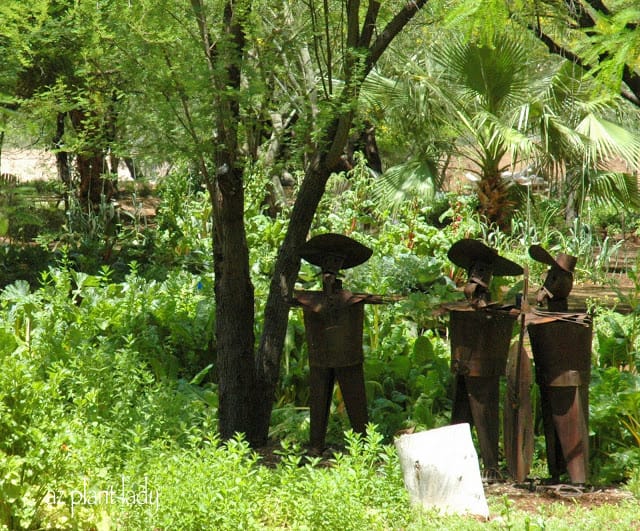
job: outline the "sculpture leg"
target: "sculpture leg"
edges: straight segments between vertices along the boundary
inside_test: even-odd
[[[490,476],[494,471],[498,475],[499,448],[499,377],[464,377],[457,374],[451,423],[454,424],[466,422],[475,427],[480,448],[480,454],[485,469]]]
[[[470,409],[478,438],[483,465],[488,477],[495,472],[496,477],[498,476],[499,450],[499,376],[493,377],[466,377],[465,382],[468,393]]]
[[[566,468],[572,483],[582,484],[586,482],[588,467],[588,431],[586,423],[581,390],[580,387],[550,387],[550,402],[555,430],[559,439]]]
[[[471,426],[474,426],[473,418],[469,401],[469,397],[464,377],[460,375],[454,376],[455,383],[451,421],[451,424],[467,423]]]
[[[552,403],[553,395],[550,387],[541,385],[540,390],[541,407],[547,460],[547,464],[552,483],[558,483],[560,477],[566,470],[566,464],[563,456],[561,443],[557,432],[555,426]]]
[[[350,421],[351,426],[354,432],[364,434],[366,431],[366,426],[368,422],[368,417],[365,386],[364,379],[363,364],[353,366],[336,368],[335,372],[342,394]]]
[[[329,368],[310,366],[310,442],[313,449],[320,451],[324,450],[325,446],[325,440],[328,423],[329,412],[333,392],[335,376],[334,369]]]

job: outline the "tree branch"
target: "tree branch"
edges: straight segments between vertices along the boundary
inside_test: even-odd
[[[560,56],[570,61],[588,71],[592,70],[592,67],[584,63],[580,57],[571,51],[560,45],[556,42],[548,35],[544,33],[540,27],[528,27],[535,33],[539,40],[545,44],[550,52]],[[624,66],[622,78],[623,82],[628,86],[630,90],[621,88],[620,93],[621,97],[640,108],[640,76],[627,65]]]
[[[404,28],[408,24],[418,11],[428,3],[428,0],[414,0],[405,4],[405,5],[386,26],[370,48],[370,52],[366,62],[364,75],[368,74],[392,41]]]
[[[378,14],[380,7],[380,2],[375,0],[371,0],[369,4],[358,43],[358,47],[365,48],[369,47],[372,39]]]

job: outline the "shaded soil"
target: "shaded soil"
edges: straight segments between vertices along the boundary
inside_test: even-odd
[[[537,512],[541,506],[558,503],[562,503],[573,506],[578,505],[587,508],[599,507],[605,505],[618,505],[624,501],[634,499],[631,494],[615,487],[591,487],[581,493],[569,488],[563,488],[563,486],[546,486],[532,482],[522,485],[506,482],[485,486],[485,494],[489,497],[507,497],[514,505],[515,509],[527,512]]]

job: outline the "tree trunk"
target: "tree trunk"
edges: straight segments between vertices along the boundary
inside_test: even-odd
[[[315,212],[324,193],[328,178],[341,164],[353,120],[353,110],[337,117],[325,128],[324,143],[319,142],[306,172],[295,202],[286,234],[277,258],[265,309],[263,330],[256,360],[256,388],[258,392],[258,400],[255,408],[258,439],[263,442],[267,440],[270,417],[280,370],[280,362],[287,328],[289,308],[288,304],[300,265],[297,249],[306,240]],[[348,3],[347,16],[348,33],[347,44],[351,49],[359,48],[368,50],[362,69],[348,68],[349,61],[345,58],[345,70],[347,77],[345,85],[350,88],[343,93],[345,106],[356,98],[363,81],[391,42],[427,2],[427,0],[418,0],[404,4],[372,43],[380,2],[369,2],[361,32],[358,36],[359,2]]]
[[[89,145],[76,155],[76,168],[79,178],[78,198],[85,207],[91,206],[96,207],[104,200],[108,201],[114,196],[115,188],[111,179],[104,178],[104,174],[108,173],[105,154],[99,145]],[[72,125],[79,132],[87,132],[86,117],[84,111],[76,109],[69,112]],[[89,132],[87,136],[90,140],[93,135]]]
[[[68,154],[63,148],[63,139],[65,131],[65,125],[66,113],[58,112],[56,120],[56,132],[53,141],[54,151],[55,149],[56,164],[58,176],[63,184],[63,197],[65,212],[69,210],[69,195],[71,188],[71,174],[69,165]]]
[[[342,111],[329,121],[314,150],[294,206],[286,235],[279,252],[265,310],[264,327],[257,357],[254,357],[254,295],[250,277],[248,252],[244,222],[243,170],[238,147],[238,127],[241,120],[240,106],[241,71],[246,45],[243,27],[251,13],[250,6],[228,0],[225,4],[222,25],[222,37],[214,45],[209,32],[203,0],[190,0],[197,23],[202,46],[210,71],[212,88],[215,92],[216,136],[213,143],[216,177],[207,181],[214,211],[214,254],[216,313],[216,348],[218,365],[219,401],[219,430],[224,439],[242,431],[253,446],[266,443],[288,319],[288,302],[299,268],[298,247],[305,241],[317,207],[324,193],[327,180],[341,162],[353,119],[353,110]],[[369,1],[360,35],[359,30],[360,2],[347,2],[347,53],[344,58],[345,88],[340,96],[343,105],[336,104],[334,109],[350,108],[364,79],[389,44],[428,0],[418,0],[405,4],[372,43],[380,2]],[[369,50],[363,64],[356,67],[354,49]]]
[[[480,213],[491,223],[497,224],[501,230],[508,231],[510,228],[510,221],[515,203],[509,197],[508,185],[504,182],[499,173],[496,171],[488,175],[484,174],[481,179],[477,184],[477,192],[480,205]]]
[[[262,442],[256,435],[255,413],[256,391],[254,364],[254,292],[249,269],[249,256],[244,219],[244,172],[238,147],[238,128],[240,121],[239,97],[245,40],[243,27],[244,17],[249,16],[250,9],[235,11],[236,3],[229,0],[225,3],[222,26],[225,39],[212,46],[203,0],[192,0],[191,4],[197,21],[202,47],[209,67],[211,87],[214,92],[215,137],[211,145],[217,173],[208,176],[207,183],[212,203],[214,220],[214,286],[216,303],[215,346],[218,374],[219,414],[219,430],[223,439],[229,439],[237,433],[244,433],[248,441],[255,446]],[[206,165],[202,161],[203,171],[207,177]]]
[[[260,443],[264,444],[267,440],[270,417],[280,370],[280,362],[288,323],[289,303],[299,268],[300,260],[297,250],[306,240],[317,207],[324,193],[327,181],[332,172],[322,155],[318,153],[307,172],[295,201],[286,235],[278,253],[264,314],[264,324],[256,364],[257,388],[259,395],[256,405],[256,428]]]
[[[216,231],[214,237],[215,292],[216,302],[216,345],[218,376],[220,434],[226,440],[237,432],[244,432],[248,441],[255,445],[259,442],[254,432],[255,397],[254,350],[254,290],[250,279],[248,250],[243,216],[244,208],[243,178],[241,169],[236,169],[218,177],[219,185],[213,195],[216,220]]]

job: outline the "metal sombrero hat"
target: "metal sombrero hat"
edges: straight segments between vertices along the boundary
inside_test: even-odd
[[[312,238],[299,247],[298,251],[301,258],[312,264],[320,267],[324,270],[328,268],[335,267],[337,263],[337,269],[346,269],[354,267],[367,261],[373,253],[372,249],[367,247],[353,239],[343,235],[334,233],[325,233]]]
[[[557,266],[561,269],[572,274],[574,272],[577,261],[576,257],[560,252],[555,260],[544,248],[539,245],[531,245],[529,248],[529,255],[536,261],[552,266]]]
[[[523,268],[519,265],[499,255],[495,249],[489,247],[479,240],[473,239],[462,239],[452,245],[447,254],[448,257],[454,264],[467,270],[471,268],[475,262],[481,261],[491,265],[493,275],[498,276],[517,276],[523,274]]]

